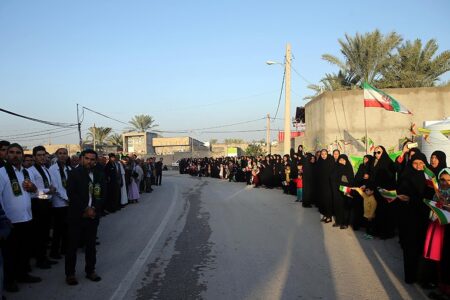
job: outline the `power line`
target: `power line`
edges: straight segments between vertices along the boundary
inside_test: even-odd
[[[113,118],[98,112],[84,106],[80,106],[84,109],[83,110],[85,109],[89,111],[99,115],[111,120],[124,124],[129,126],[129,123],[124,122]]]
[[[73,123],[63,123],[47,121],[34,118],[26,116],[16,113],[0,108],[0,112],[1,111],[8,114],[22,118],[32,121],[41,123],[53,126],[62,127],[71,127],[76,126],[79,124]]]
[[[201,133],[238,133],[255,132],[266,132],[266,129],[257,129],[255,130],[246,130],[224,131],[204,131]],[[277,131],[279,130],[273,129],[269,130],[272,131]]]
[[[284,68],[284,70],[282,82],[279,98],[277,107],[275,115],[275,119],[277,115],[279,110],[280,105],[283,92],[285,79],[286,72],[286,68]]]
[[[233,126],[238,125],[246,124],[262,120],[264,120],[267,118],[263,117],[265,118],[261,118],[253,120],[240,122],[231,124],[216,126],[204,128],[192,129],[189,131],[200,131],[204,130],[220,128]]]
[[[32,137],[42,135],[53,134],[63,132],[70,130],[74,130],[76,128],[67,128],[65,129],[53,129],[43,132],[43,130],[31,132],[16,134],[12,135],[0,136],[3,138],[16,138],[23,137],[21,138]]]

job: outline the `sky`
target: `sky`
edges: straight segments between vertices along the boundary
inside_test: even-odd
[[[314,93],[306,87],[312,83],[318,83],[325,73],[338,72],[337,68],[321,59],[321,55],[327,53],[340,56],[338,40],[346,34],[364,33],[379,29],[382,33],[397,32],[406,40],[420,39],[427,41],[432,38],[438,40],[439,52],[450,49],[450,0],[379,1],[372,3],[357,1],[236,1],[143,1],[106,0],[86,1],[53,0],[29,1],[0,0],[0,108],[30,117],[48,121],[73,124],[77,122],[77,104],[109,116],[112,120],[85,110],[82,119],[82,137],[92,125],[112,128],[118,134],[127,127],[126,123],[138,114],[152,115],[164,136],[188,135],[203,141],[212,139],[241,138],[249,141],[265,139],[266,114],[275,117],[278,104],[283,74],[283,65],[265,65],[267,60],[283,62],[286,44],[291,43],[293,58],[291,113],[295,114],[295,107],[305,105],[304,97]],[[18,142],[30,146],[46,143],[78,143],[77,128],[59,128],[26,120],[0,112],[0,138]],[[271,122],[272,139],[276,139],[276,130],[283,128],[284,102],[283,97],[276,119]],[[445,74],[441,79],[450,80],[449,74]]]

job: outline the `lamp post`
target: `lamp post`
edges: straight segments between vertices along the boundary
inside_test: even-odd
[[[266,62],[268,65],[279,64],[283,65],[285,69],[285,103],[284,126],[284,154],[289,154],[291,146],[291,136],[290,109],[291,103],[290,105],[291,87],[291,47],[289,43],[286,46],[286,51],[285,60],[284,64],[279,63],[274,61],[268,61]]]

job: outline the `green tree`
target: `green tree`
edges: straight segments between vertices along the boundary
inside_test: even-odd
[[[345,34],[345,39],[338,39],[341,49],[341,53],[344,57],[344,61],[335,56],[330,54],[323,54],[322,58],[332,64],[338,66],[341,71],[348,73],[350,82],[356,81],[358,83],[364,82],[371,83],[381,78],[383,71],[394,63],[396,59],[392,52],[400,45],[402,38],[398,33],[392,32],[386,35],[381,34],[379,30],[363,34],[356,33],[354,37]]]
[[[89,131],[86,136],[86,140],[92,143],[94,143],[94,139],[96,145],[104,145],[106,140],[107,140],[109,135],[112,131],[112,128],[106,127],[89,127],[88,130]]]
[[[261,155],[265,155],[266,153],[266,152],[261,144],[250,144],[246,149],[245,151],[246,155],[256,157]]]
[[[158,126],[158,124],[154,124],[155,121],[152,116],[146,115],[137,115],[133,117],[133,118],[129,123],[133,126],[129,128],[132,130],[135,130],[139,132],[145,132],[149,130],[153,129]]]
[[[397,48],[398,53],[395,57],[393,63],[385,68],[382,72],[383,77],[377,85],[382,88],[397,87],[407,88],[416,87],[428,87],[435,86],[439,79],[439,77],[450,70],[450,51],[448,50],[436,55],[438,48],[436,40],[432,39],[427,42],[423,48],[421,39],[417,39],[413,42],[407,41]]]
[[[109,136],[107,140],[108,142],[109,143],[114,146],[123,146],[123,142],[122,135],[120,134],[114,133]]]

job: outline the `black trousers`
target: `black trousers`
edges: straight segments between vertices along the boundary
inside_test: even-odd
[[[31,239],[33,226],[31,221],[27,221],[29,222],[14,223],[10,234],[6,240],[3,247],[4,269],[4,283],[11,283],[28,274],[30,254],[30,241]]]
[[[67,215],[68,207],[56,207],[58,208],[52,207],[53,223],[53,232],[51,246],[51,255],[57,255],[66,253],[67,245],[67,233],[68,229],[67,220]]]
[[[50,231],[51,225],[51,205],[49,200],[45,199],[40,199],[34,198],[31,200],[33,217],[32,222],[33,226],[32,247],[32,255],[36,258],[37,262],[41,262],[47,260],[47,247],[49,240]]]
[[[162,172],[160,173],[161,172],[157,172],[156,175],[156,181],[155,185],[161,185],[162,177]]]
[[[68,246],[65,261],[65,272],[66,276],[75,275],[77,255],[77,250],[80,244],[80,241],[83,241],[85,246],[85,259],[86,263],[85,268],[86,275],[95,272],[96,258],[96,239],[99,220],[97,219],[90,219],[85,218],[75,221],[69,221],[68,226]]]

